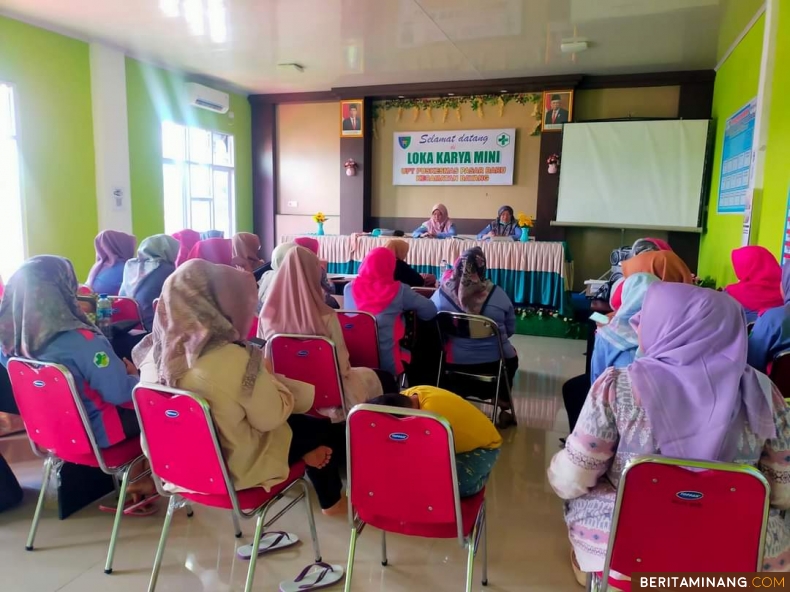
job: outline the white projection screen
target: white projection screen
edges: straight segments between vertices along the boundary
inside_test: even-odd
[[[709,120],[668,120],[664,121],[643,121],[571,123],[564,126],[556,224],[600,226],[649,227],[696,230],[699,225],[700,201],[703,187]]]

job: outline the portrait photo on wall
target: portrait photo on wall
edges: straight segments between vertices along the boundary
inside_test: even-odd
[[[341,137],[363,137],[363,102],[360,98],[359,100],[345,100],[340,102],[341,112]]]
[[[562,90],[560,91],[543,91],[543,112],[542,131],[561,131],[563,124],[572,121],[573,115],[573,90]]]

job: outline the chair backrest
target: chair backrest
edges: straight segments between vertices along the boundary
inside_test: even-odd
[[[141,383],[133,390],[133,399],[152,472],[161,480],[195,493],[210,495],[230,495],[233,502],[234,508],[238,510],[236,496],[226,466],[208,404],[205,400],[189,392],[148,383]]]
[[[117,296],[110,296],[112,307],[111,323],[116,323],[128,321],[138,321],[142,328],[142,318],[138,303],[132,298]]]
[[[259,326],[259,319],[257,316],[252,319],[251,325],[246,338],[247,340],[256,339]]]
[[[70,371],[65,366],[20,358],[11,358],[7,367],[15,399],[29,438],[39,449],[47,451],[63,460],[83,464],[85,455],[94,455],[100,467],[104,465],[89,423],[88,417]]]
[[[410,534],[409,525],[422,525],[455,524],[459,540],[464,539],[458,490],[452,428],[445,419],[429,412],[374,405],[363,404],[355,406],[349,414],[347,422],[347,451],[348,483],[353,520],[354,513],[365,522],[386,531]]]
[[[761,570],[769,506],[769,484],[763,475],[753,467],[728,463],[703,462],[652,456],[632,460],[623,471],[613,517],[607,558],[603,581],[607,581],[611,569],[629,577],[633,572],[752,572]],[[726,518],[737,516],[737,520]]]
[[[342,331],[345,343],[349,353],[351,367],[363,367],[375,369],[380,368],[380,359],[377,322],[375,317],[370,313],[359,311],[337,310],[337,315]]]
[[[783,397],[787,398],[790,397],[790,351],[786,351],[779,354],[775,357],[771,366],[770,377],[779,390]]]
[[[437,288],[431,287],[414,286],[410,288],[416,293],[422,296],[430,299],[433,295],[436,292]]]
[[[274,372],[292,379],[312,384],[315,388],[315,397],[312,412],[318,409],[339,407],[345,410],[345,400],[335,347],[331,340],[325,337],[290,334],[275,334],[267,343]]]
[[[488,317],[457,312],[442,311],[437,314],[437,323],[441,334],[443,338],[449,337],[461,339],[490,339],[493,337],[499,338],[499,329],[497,323]]]

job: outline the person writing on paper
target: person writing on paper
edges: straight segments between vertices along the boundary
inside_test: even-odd
[[[552,94],[550,102],[550,109],[546,112],[545,121],[545,125],[561,124],[569,122],[569,114],[568,110],[561,107],[561,96],[558,94]]]
[[[448,238],[455,237],[457,234],[454,223],[449,218],[448,210],[445,205],[440,203],[433,206],[431,218],[425,222],[412,233],[412,238]]]
[[[494,237],[509,237],[517,241],[521,236],[521,230],[516,223],[513,209],[509,205],[505,205],[499,208],[497,219],[492,222],[481,231],[477,236],[477,240],[487,240]]]

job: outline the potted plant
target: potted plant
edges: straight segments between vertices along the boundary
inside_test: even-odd
[[[318,227],[316,235],[320,236],[324,236],[324,224],[328,219],[326,215],[321,212],[319,212],[313,216],[313,220],[317,223]]]
[[[547,158],[548,172],[550,174],[557,174],[560,162],[560,158],[558,154],[552,154]]]
[[[517,224],[521,230],[521,236],[520,238],[521,242],[527,242],[529,239],[529,229],[534,226],[534,218],[523,213],[524,212],[519,212],[517,219]]]

